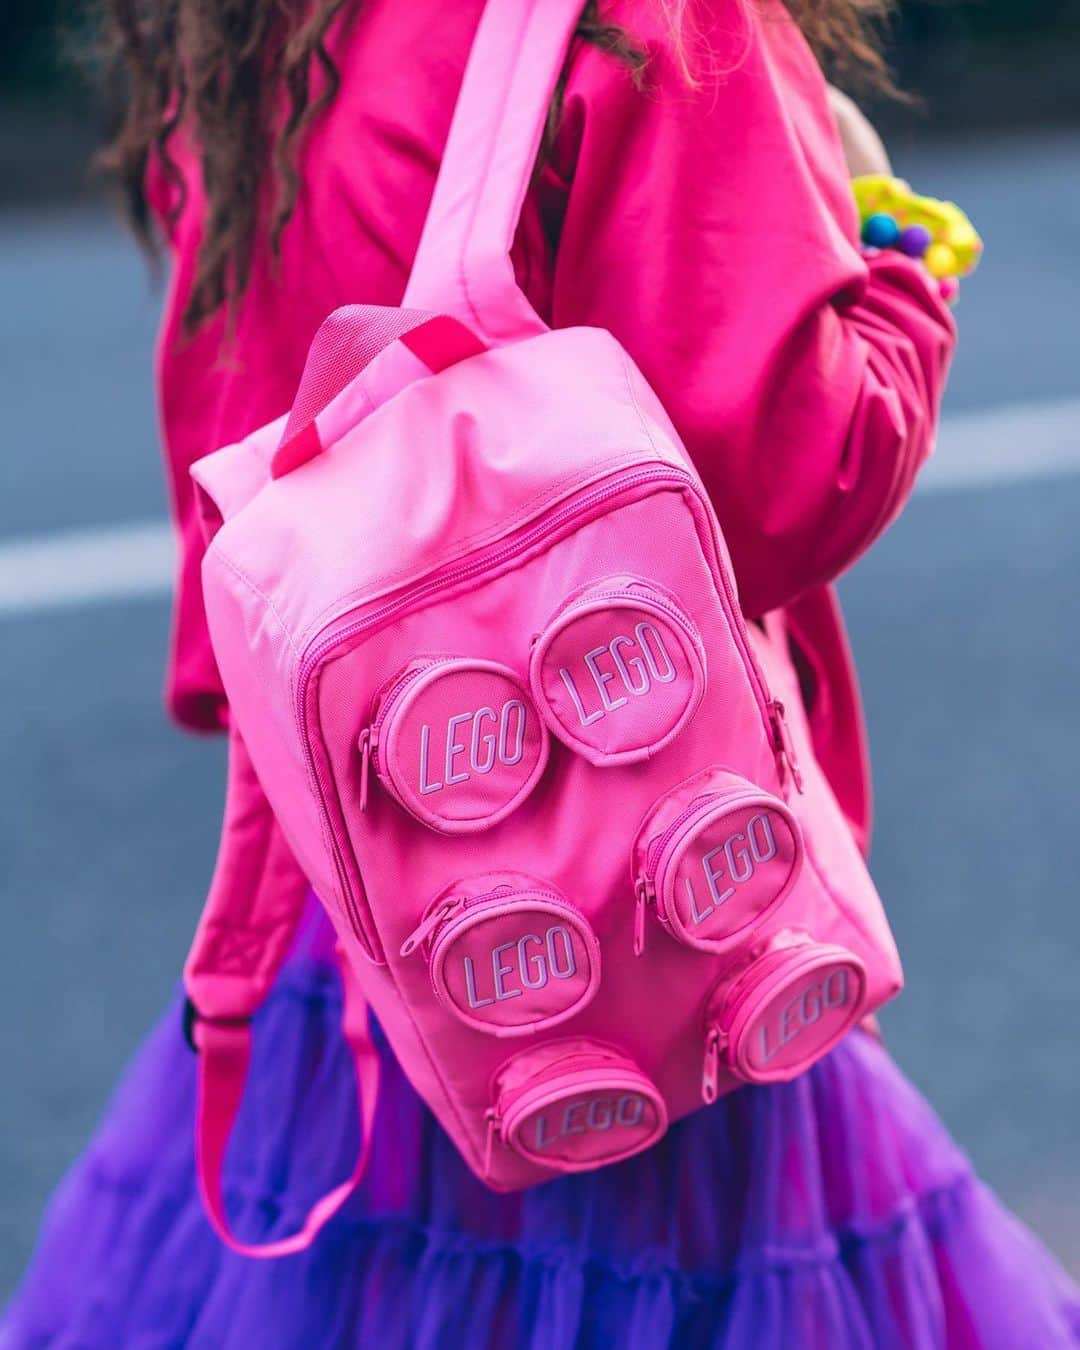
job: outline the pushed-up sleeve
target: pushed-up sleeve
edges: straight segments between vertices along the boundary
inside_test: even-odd
[[[744,608],[751,617],[780,606],[844,571],[896,516],[933,445],[940,398],[955,336],[951,315],[920,265],[894,252],[864,259],[857,248],[857,215],[822,76],[798,29],[779,3],[689,5],[685,52],[697,82],[688,85],[669,36],[658,28],[659,5],[628,4],[614,13],[629,31],[651,26],[644,90],[613,56],[591,48],[580,52],[572,70],[550,172],[566,183],[551,306],[555,325],[590,324],[608,328],[620,339],[661,397],[706,483],[730,547]]]

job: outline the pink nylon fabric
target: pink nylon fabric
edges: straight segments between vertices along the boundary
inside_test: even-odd
[[[826,107],[822,77],[777,0],[748,7],[731,0],[691,0],[687,24],[715,47],[712,65],[729,72],[694,96],[683,86],[657,4],[617,0],[605,10],[653,49],[652,92],[643,97],[613,58],[582,46],[571,55],[563,121],[551,160],[527,193],[514,256],[528,299],[554,325],[595,324],[608,328],[634,357],[663,401],[707,483],[725,531],[748,613],[787,605],[789,629],[799,644],[815,745],[852,824],[865,842],[869,813],[865,750],[850,660],[834,600],[822,587],[852,562],[899,510],[932,443],[937,406],[954,337],[951,319],[915,264],[895,254],[860,260],[846,171]],[[199,570],[204,543],[187,468],[211,446],[236,441],[289,408],[313,337],[326,315],[343,303],[399,303],[430,195],[480,1],[367,0],[330,41],[343,80],[336,101],[313,128],[302,161],[304,188],[276,276],[260,244],[250,290],[236,313],[236,363],[219,360],[224,320],[187,339],[179,316],[190,287],[204,206],[191,147],[176,151],[190,194],[170,234],[176,265],[157,352],[161,416],[182,549],[167,700],[177,718],[197,730],[221,727],[224,701],[203,615]],[[166,178],[155,168],[150,189],[162,212],[174,204]]]
[[[790,727],[763,663],[788,683],[795,678],[782,630],[752,639],[740,609],[728,552],[705,489],[657,396],[614,337],[594,327],[547,330],[516,285],[509,258],[517,221],[578,0],[489,0],[472,53],[405,306],[452,315],[481,338],[471,355],[436,372],[403,363],[392,340],[315,415],[323,452],[250,494],[254,465],[265,467],[265,431],[206,456],[191,473],[221,519],[202,564],[207,618],[236,727],[291,850],[334,923],[344,958],[408,1072],[469,1164],[494,1189],[511,1190],[627,1156],[719,1092],[796,1072],[902,987],[899,959],[876,891],[798,721]],[[660,897],[633,874],[636,823],[711,761],[722,794],[735,782],[789,828],[790,862],[775,892],[724,946],[639,938],[641,911]],[[769,816],[735,813],[710,874],[745,886],[782,851]],[[211,1019],[203,1029],[203,1083],[236,1100],[231,1030]],[[589,743],[554,704],[548,676],[571,688],[582,729],[605,719],[625,730]],[[318,1204],[300,1233],[260,1251],[269,1256],[307,1243],[344,1194],[342,1186]],[[190,963],[192,998],[216,978],[199,933]],[[200,1172],[220,1163],[222,1131],[200,1125]],[[563,743],[550,753],[526,677]],[[532,876],[531,890],[476,877],[481,869]],[[535,1047],[506,1061],[505,1037],[527,1030]],[[222,858],[247,838],[227,819]],[[796,1050],[746,1049],[771,1032]],[[313,356],[304,383],[334,387]],[[587,714],[582,696],[587,671],[601,703]],[[372,347],[395,325],[372,312]],[[233,913],[248,921],[247,887],[237,884]],[[228,1118],[207,1095],[199,1121]],[[549,1033],[573,1016],[572,1041]],[[215,1216],[216,1180],[201,1176]],[[387,792],[368,793],[372,765]],[[570,997],[539,994],[565,980]],[[424,942],[430,970],[413,957]]]

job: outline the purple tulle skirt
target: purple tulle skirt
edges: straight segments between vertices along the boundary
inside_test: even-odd
[[[364,1186],[308,1252],[276,1262],[250,1261],[221,1248],[203,1216],[194,1181],[192,1142],[194,1061],[181,1036],[179,1005],[169,1010],[130,1066],[96,1136],[51,1200],[33,1261],[0,1326],[3,1350],[119,1350],[189,1346],[215,1350],[311,1350],[356,1346],[382,1350],[538,1350],[736,1347],[740,1350],[968,1350],[1045,1350],[1080,1346],[1080,1297],[1047,1253],[978,1180],[932,1111],[873,1040],[859,1032],[792,1085],[745,1089],[675,1125],[659,1146],[622,1164],[508,1196],[494,1196],[473,1178],[386,1048],[372,1165]],[[237,1230],[251,1239],[291,1230],[315,1197],[351,1168],[357,1131],[353,1078],[339,1030],[340,996],[325,920],[312,908],[288,966],[256,1025],[257,1060],[231,1153],[226,1187]]]

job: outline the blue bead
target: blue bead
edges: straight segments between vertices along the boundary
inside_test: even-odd
[[[862,227],[862,240],[867,246],[882,249],[890,249],[895,247],[900,237],[900,226],[891,215],[884,213],[877,213],[867,218]]]

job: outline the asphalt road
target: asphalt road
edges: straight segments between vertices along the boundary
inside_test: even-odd
[[[1080,1275],[1080,1055],[1080,909],[1076,873],[1076,764],[1080,762],[1078,580],[1080,576],[1080,472],[1024,481],[1022,453],[1018,479],[917,495],[902,521],[842,585],[872,724],[878,804],[875,868],[907,963],[908,990],[885,1020],[893,1049],[992,1182]],[[0,1298],[25,1264],[43,1200],[85,1140],[122,1065],[170,994],[201,902],[216,839],[223,769],[220,746],[178,736],[160,714],[159,687],[169,617],[163,596],[0,617],[0,893],[7,960],[0,986],[0,1195]],[[159,518],[164,512],[149,384],[156,301],[138,259],[104,216],[60,208],[0,217],[0,437],[0,545],[22,535]],[[948,406],[953,413],[1078,397],[1080,260],[1061,223],[1080,217],[1080,137],[1056,136],[898,152],[899,169],[928,190],[958,197],[985,231],[989,255],[960,309],[964,338]],[[1022,435],[1038,414],[1019,410],[1012,419]]]

